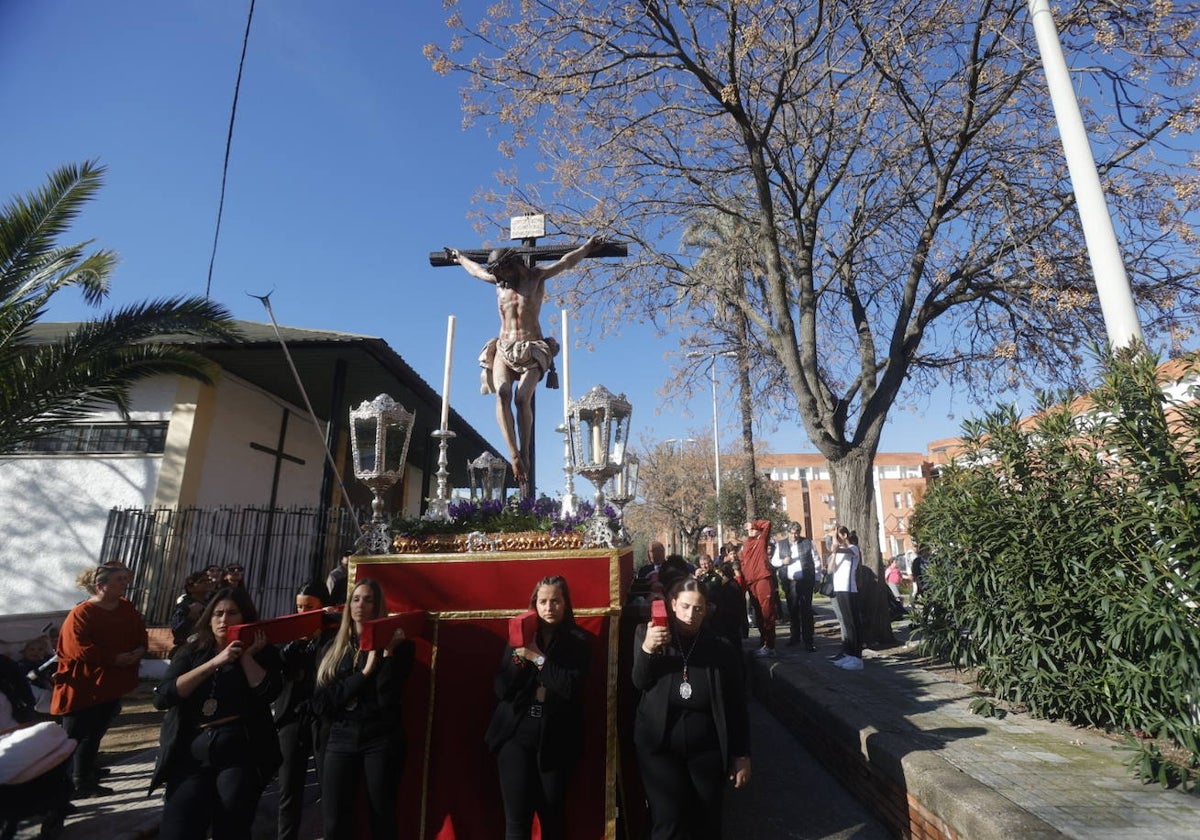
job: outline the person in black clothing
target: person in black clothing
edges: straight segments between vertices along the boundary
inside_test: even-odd
[[[405,742],[401,716],[403,689],[414,662],[415,646],[397,629],[383,647],[364,653],[359,646],[364,622],[387,616],[383,592],[376,581],[364,578],[352,590],[337,633],[320,655],[316,686],[310,706],[327,732],[320,760],[321,801],[325,840],[341,840],[352,836],[354,820],[353,804],[360,779],[365,783],[370,816],[370,836],[375,840],[389,840],[397,836],[397,816],[398,782],[404,763]]]
[[[735,650],[740,649],[741,642],[744,637],[743,626],[746,620],[745,595],[736,578],[733,564],[727,561],[716,567],[718,583],[711,585],[704,581],[708,589],[708,600],[711,607],[709,622],[710,630],[729,642]]]
[[[531,596],[530,608],[538,613],[538,635],[527,647],[507,648],[494,682],[499,701],[485,736],[486,745],[496,754],[505,814],[505,840],[529,840],[534,816],[537,812],[543,840],[560,840],[566,836],[566,792],[572,771],[582,755],[584,735],[582,691],[590,656],[591,636],[575,624],[567,581],[559,575],[540,579]]]
[[[172,655],[188,641],[203,610],[214,591],[215,585],[207,572],[202,570],[191,574],[185,579],[184,591],[177,600],[169,621],[169,625],[172,631],[173,643]]]
[[[310,637],[290,641],[281,648],[284,675],[283,688],[273,704],[273,709],[282,759],[278,779],[279,795],[277,833],[278,840],[294,840],[298,837],[303,805],[303,792],[309,757],[314,754],[315,726],[309,704],[315,689],[318,651],[334,636],[334,628],[327,628]],[[328,604],[329,594],[320,582],[312,582],[301,586],[296,595],[296,609],[298,613],[324,609]]]
[[[640,625],[636,630],[632,678],[634,686],[642,692],[635,717],[634,742],[651,816],[651,839],[686,838],[697,840],[720,837],[722,801],[726,778],[739,788],[750,782],[749,727],[744,678],[738,651],[704,624],[708,604],[706,586],[693,578],[677,582],[668,595],[669,626]]]
[[[265,634],[258,632],[251,643],[229,640],[228,629],[259,618],[244,590],[226,588],[216,592],[197,621],[195,636],[172,660],[163,681],[155,688],[154,707],[167,712],[162,725],[159,752],[150,790],[167,783],[159,836],[165,840],[203,840],[211,827],[213,836],[222,840],[248,840],[258,800],[281,761],[269,704],[281,688],[281,666],[277,650],[267,644]]]

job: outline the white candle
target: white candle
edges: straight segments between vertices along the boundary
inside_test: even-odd
[[[563,422],[569,429],[569,407],[570,403],[569,354],[568,311],[564,308],[561,313],[562,331],[562,379],[561,383],[563,402]]]
[[[442,395],[440,428],[443,432],[448,430],[448,425],[451,375],[452,363],[452,352],[456,318],[451,314],[448,319],[444,372]]]

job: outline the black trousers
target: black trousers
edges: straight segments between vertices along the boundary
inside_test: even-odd
[[[813,645],[815,618],[812,604],[813,600],[814,581],[812,577],[798,579],[787,579],[786,589],[792,641],[802,638],[805,646]]]
[[[168,780],[159,834],[160,840],[204,840],[211,826],[213,840],[250,840],[254,816],[264,785],[254,760],[249,738],[243,726],[234,724],[200,731],[192,738],[189,754]]]
[[[505,840],[529,840],[535,811],[538,816],[542,840],[562,840],[566,832],[565,804],[569,773],[567,769],[541,770],[538,765],[538,747],[541,739],[542,719],[525,717],[521,722],[514,736],[502,746],[497,755],[498,772],[505,813]]]
[[[76,740],[78,745],[71,758],[71,774],[76,787],[96,784],[98,777],[98,757],[101,741],[118,714],[121,706],[120,700],[113,700],[63,715],[62,725],[68,736]]]
[[[309,765],[309,757],[313,755],[313,727],[309,721],[298,719],[279,727],[278,734],[282,760],[278,775],[279,796],[277,840],[297,840],[302,816],[305,783]]]
[[[389,736],[366,739],[357,737],[354,727],[334,726],[323,749],[320,777],[322,815],[326,840],[348,840],[353,836],[355,811],[352,806],[360,783],[364,784],[367,796],[370,834],[373,840],[394,840],[397,836],[397,814],[398,792],[404,760],[404,744]]]
[[[679,716],[671,726],[664,744],[656,749],[638,747],[638,761],[650,810],[652,840],[720,840],[723,797],[727,776],[711,714],[707,712],[690,712]]]

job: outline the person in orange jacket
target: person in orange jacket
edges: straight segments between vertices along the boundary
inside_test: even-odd
[[[51,703],[51,714],[61,716],[63,728],[78,744],[71,767],[76,799],[109,794],[112,790],[99,784],[98,754],[101,740],[119,712],[121,698],[137,686],[140,661],[146,652],[148,640],[143,618],[124,596],[132,580],[132,573],[126,567],[107,565],[81,576],[80,581],[90,597],[73,608],[62,625],[57,642],[58,662]]]

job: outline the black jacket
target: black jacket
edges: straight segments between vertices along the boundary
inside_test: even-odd
[[[320,718],[319,726],[330,731],[349,728],[357,731],[357,737],[365,739],[384,738],[401,745],[404,737],[401,715],[404,686],[412,670],[415,658],[415,646],[412,640],[406,639],[396,646],[391,656],[384,657],[376,671],[367,677],[355,665],[356,644],[346,650],[338,664],[337,679],[325,685],[316,686],[311,702],[312,713]],[[317,657],[318,667],[328,649],[327,645]]]
[[[542,735],[538,753],[539,767],[544,770],[563,769],[573,766],[582,754],[584,737],[583,686],[589,667],[592,636],[572,623],[561,627],[544,653],[546,662],[540,671],[528,660],[513,661],[513,648],[507,647],[494,681],[495,691],[499,700],[485,735],[485,742],[492,752],[497,752],[514,734],[522,719],[527,715],[538,685],[546,688],[543,710]]]
[[[177,678],[217,655],[215,650],[198,648],[190,643],[172,659],[165,676],[154,692],[154,704],[157,709],[166,710],[160,734],[160,745],[150,786],[151,792],[168,778],[182,755],[186,752],[201,720],[201,708],[213,677],[209,678],[186,699],[177,693]],[[252,747],[261,782],[265,785],[277,771],[282,759],[269,704],[280,691],[282,666],[277,649],[267,645],[253,657],[267,674],[259,686],[251,687],[246,683],[242,668],[235,664],[223,671],[221,678],[234,681],[242,688],[243,706],[241,713]]]
[[[749,724],[744,673],[739,652],[704,625],[689,660],[689,680],[709,680],[713,717],[725,766],[731,766],[733,758],[750,756]],[[682,671],[683,659],[673,643],[661,654],[648,654],[641,648],[647,634],[647,624],[636,627],[632,678],[634,686],[643,692],[637,708],[634,730],[634,745],[655,749],[661,747],[667,735],[672,674]]]

